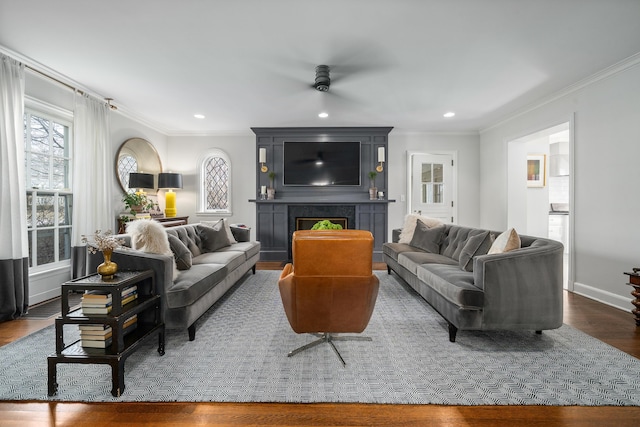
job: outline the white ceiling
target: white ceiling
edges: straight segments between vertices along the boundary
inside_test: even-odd
[[[293,126],[394,126],[397,131],[472,132],[486,128],[514,113],[635,54],[640,52],[640,0],[203,0],[0,0],[0,45],[37,67],[50,70],[94,94],[112,98],[122,111],[168,134],[248,132],[250,127]],[[330,65],[334,81],[328,94],[311,89],[318,64]],[[442,117],[449,110],[457,112],[451,120]],[[317,117],[321,110],[330,114],[325,120]],[[207,116],[202,120],[193,118],[195,112]]]

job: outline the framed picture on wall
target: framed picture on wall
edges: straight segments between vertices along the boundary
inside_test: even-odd
[[[527,187],[544,187],[546,184],[546,154],[528,154],[527,157]]]

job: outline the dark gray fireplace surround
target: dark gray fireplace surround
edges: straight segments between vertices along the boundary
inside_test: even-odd
[[[382,261],[382,244],[387,241],[387,218],[388,204],[395,200],[369,200],[369,172],[375,170],[377,165],[377,154],[379,147],[385,147],[386,159],[389,160],[388,137],[391,127],[329,127],[325,128],[252,128],[256,136],[256,198],[249,201],[256,203],[256,235],[261,244],[261,261],[291,261],[291,237],[296,228],[296,218],[346,218],[348,228],[370,230],[374,237],[374,261]],[[360,170],[360,186],[284,186],[282,182],[283,162],[283,146],[285,141],[309,142],[360,142],[361,149]],[[258,162],[260,148],[266,149],[267,157],[266,167],[276,174],[275,183],[276,195],[274,200],[259,200],[260,186],[269,186],[268,173],[261,172]],[[378,173],[375,183],[378,190],[387,194],[388,174],[385,161],[383,171]]]

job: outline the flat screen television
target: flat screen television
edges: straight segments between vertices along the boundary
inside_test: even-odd
[[[284,161],[283,182],[285,186],[360,186],[360,142],[305,142],[285,141],[283,149],[284,153]]]

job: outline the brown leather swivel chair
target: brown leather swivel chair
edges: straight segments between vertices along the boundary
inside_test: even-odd
[[[292,329],[297,333],[311,333],[321,337],[315,341],[290,352],[288,357],[324,342],[330,344],[342,363],[346,364],[332,341],[339,340],[372,340],[368,337],[356,336],[333,336],[338,333],[361,333],[367,326],[373,312],[379,288],[379,281],[372,270],[373,236],[369,231],[359,230],[303,230],[294,232],[292,244],[293,264],[286,264],[279,281],[279,287],[284,309]]]

